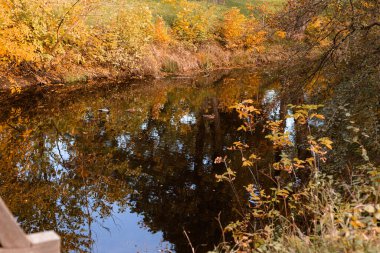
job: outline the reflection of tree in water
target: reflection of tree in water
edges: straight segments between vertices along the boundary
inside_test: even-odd
[[[1,167],[0,182],[0,193],[25,229],[30,232],[46,230],[55,230],[63,237],[64,249],[69,249],[88,252],[92,245],[91,230],[91,224],[96,221],[96,218],[109,216],[112,209],[111,204],[117,201],[122,208],[126,203],[127,189],[122,181],[112,178],[112,168],[107,167],[108,159],[113,156],[112,147],[99,149],[92,140],[96,135],[96,127],[87,127],[87,134],[72,136],[70,134],[61,132],[61,125],[54,123],[53,118],[46,119],[43,115],[30,119],[21,112],[13,113],[2,126],[0,151],[3,158],[0,162]]]
[[[92,224],[112,215],[114,202],[122,209],[126,208],[131,186],[135,188],[132,197],[134,210],[144,215],[146,224],[154,231],[163,230],[165,238],[176,244],[179,251],[188,251],[186,240],[182,233],[182,227],[189,231],[189,235],[196,245],[208,243],[208,248],[219,242],[221,234],[218,224],[214,218],[222,211],[221,219],[224,226],[233,216],[234,201],[228,186],[215,183],[214,173],[221,169],[212,165],[213,158],[223,153],[222,142],[235,138],[228,134],[235,126],[220,123],[228,114],[219,113],[217,93],[212,86],[200,89],[187,86],[178,89],[172,85],[161,85],[153,88],[146,88],[136,91],[132,89],[110,95],[98,94],[87,101],[73,97],[63,108],[48,103],[39,107],[27,104],[19,110],[4,109],[2,116],[0,152],[1,156],[0,193],[28,232],[53,229],[63,236],[64,250],[89,251],[92,246],[91,229]],[[105,105],[110,106],[111,112],[109,116],[96,112]],[[203,114],[214,114],[214,118],[207,119]]]
[[[83,120],[81,110],[72,115],[66,115],[62,118],[55,117],[53,113],[41,114],[29,119],[28,113],[18,110],[10,115],[2,125],[1,138],[1,154],[5,159],[1,159],[1,193],[26,230],[31,232],[51,229],[56,231],[63,237],[64,249],[88,252],[92,245],[93,240],[91,232],[91,225],[109,216],[113,210],[112,206],[115,202],[122,209],[126,207],[129,189],[124,182],[127,177],[135,176],[138,171],[129,172],[125,157],[120,154],[116,139],[116,133],[109,128],[109,123],[106,115],[99,114],[89,121]]]
[[[247,89],[240,92],[226,93],[220,86],[232,86],[236,83],[224,82],[212,89],[205,87],[199,90],[186,88],[172,90],[166,94],[166,98],[161,101],[159,112],[156,111],[157,106],[152,106],[149,114],[143,126],[143,131],[129,140],[133,147],[129,152],[130,167],[142,168],[142,174],[132,187],[136,192],[130,197],[133,204],[132,211],[143,214],[145,223],[153,232],[162,231],[165,239],[174,244],[177,252],[189,252],[189,246],[183,232],[185,229],[198,253],[211,249],[220,242],[222,236],[220,228],[216,219],[221,212],[221,221],[224,226],[239,216],[235,210],[238,205],[229,184],[217,183],[215,179],[215,173],[221,173],[225,169],[223,165],[213,164],[214,158],[225,155],[226,144],[232,144],[241,134],[235,131],[240,123],[236,115],[226,112],[226,108],[220,105],[232,100],[239,100]],[[240,189],[241,197],[244,193],[244,189]]]
[[[232,211],[234,204],[229,185],[216,183],[214,173],[220,173],[221,168],[213,165],[213,159],[222,154],[221,138],[223,137],[223,131],[220,127],[220,119],[217,115],[213,120],[206,121],[204,115],[206,106],[202,105],[199,111],[195,112],[188,108],[195,115],[193,121],[189,123],[193,131],[186,133],[180,133],[176,130],[177,124],[170,124],[170,120],[165,121],[149,119],[146,126],[138,141],[139,145],[133,150],[134,154],[142,153],[142,156],[133,156],[131,164],[136,167],[141,166],[143,172],[139,179],[133,187],[137,192],[130,197],[134,204],[132,210],[144,214],[144,223],[153,231],[163,231],[165,240],[172,242],[175,246],[177,252],[189,252],[189,246],[183,234],[184,229],[188,232],[194,246],[199,247],[198,251],[202,252],[211,248],[220,241],[221,233],[216,218],[221,211],[222,221],[230,221],[233,215]],[[173,110],[177,109],[177,102],[168,100],[161,111],[168,115],[174,115]]]
[[[258,153],[266,154],[254,172],[262,185],[274,186],[272,182],[262,173],[267,173],[268,166],[276,157],[259,127],[256,136],[235,131],[242,122],[226,108],[230,105],[245,98],[251,98],[264,107],[263,121],[271,117],[284,118],[287,103],[304,103],[302,95],[292,93],[292,97],[278,97],[270,103],[264,103],[266,92],[257,89],[261,81],[257,75],[244,76],[239,73],[224,78],[215,78],[219,81],[211,85],[207,80],[198,80],[181,85],[168,81],[136,88],[116,88],[115,92],[96,92],[89,96],[72,97],[61,108],[50,101],[40,108],[36,105],[29,105],[29,109],[2,109],[0,128],[0,193],[27,231],[31,232],[52,229],[62,235],[65,249],[89,252],[92,244],[91,225],[112,215],[115,204],[123,210],[131,204],[132,211],[143,215],[145,224],[152,232],[163,231],[164,239],[175,245],[176,252],[189,252],[189,246],[182,229],[187,231],[193,245],[201,252],[210,249],[221,240],[221,231],[215,218],[221,213],[222,226],[239,217],[241,211],[229,184],[215,182],[215,174],[224,171],[220,164],[212,164],[216,157],[228,154],[235,169],[241,166],[241,157],[226,152],[226,147],[239,140],[255,147]],[[375,104],[374,100],[361,101],[362,96],[357,96],[355,102],[350,102],[349,111],[361,126],[371,138],[376,138],[376,118],[357,113],[366,109],[371,115],[376,115],[376,107],[364,109],[355,106]],[[339,122],[339,117],[335,117],[331,129],[337,145],[339,150],[346,150],[347,157],[353,144],[344,143],[346,125]],[[239,171],[236,185],[245,185],[253,181],[247,170]],[[307,137],[303,129],[295,129],[296,147],[302,147]],[[97,111],[109,105],[111,111],[109,115]],[[362,144],[375,145],[364,136],[360,136]],[[377,157],[373,146],[368,147],[370,157]],[[368,86],[368,90],[362,90],[357,94],[372,92],[376,88]],[[245,191],[242,187],[238,192],[240,198],[245,198]],[[331,102],[325,112],[338,106]],[[334,116],[343,116],[348,112],[343,110]],[[338,102],[344,98],[333,98]]]

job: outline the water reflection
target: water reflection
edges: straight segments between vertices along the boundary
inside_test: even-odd
[[[126,212],[113,214],[112,216],[102,220],[102,223],[94,226],[93,231],[94,231],[95,243],[92,251],[96,253],[107,252],[119,253],[130,252],[171,252],[172,246],[167,242],[162,241],[163,236],[160,232],[153,234],[148,231],[139,225],[141,223],[142,217],[126,209]],[[105,232],[106,229],[109,232]]]
[[[221,173],[224,169],[222,165],[213,163],[215,158],[227,154],[238,169],[241,163],[241,157],[227,152],[227,148],[236,140],[252,143],[265,155],[257,167],[264,169],[275,159],[274,150],[265,138],[265,130],[253,135],[235,131],[242,122],[227,107],[245,98],[254,98],[257,107],[263,107],[263,120],[283,118],[284,110],[292,98],[284,98],[277,88],[278,84],[264,80],[257,73],[235,71],[231,73],[216,73],[206,77],[178,80],[158,80],[130,86],[114,85],[95,90],[87,89],[65,95],[58,92],[39,95],[39,99],[22,100],[20,106],[2,106],[0,122],[0,193],[26,231],[56,230],[62,237],[64,250],[74,252],[154,252],[158,250],[182,252],[189,252],[189,245],[182,231],[187,232],[198,252],[205,252],[221,241],[220,225],[215,218],[219,216],[223,226],[236,219],[241,217],[241,211],[229,184],[215,182],[215,173]],[[306,137],[301,129],[295,128],[293,119],[286,119],[285,129],[292,134],[292,141],[301,146]],[[235,183],[245,185],[253,180],[249,171],[241,171]],[[262,184],[271,187],[272,182],[265,177],[261,177]],[[238,188],[239,198],[246,199],[245,189]]]
[[[116,86],[96,91],[86,90],[65,96],[58,93],[44,95],[42,100],[31,100],[19,106],[4,106],[1,113],[0,144],[1,162],[0,183],[0,193],[27,232],[53,229],[63,237],[64,251],[83,252],[105,252],[113,241],[112,249],[131,252],[140,250],[155,251],[159,246],[163,250],[169,246],[172,251],[187,252],[189,248],[183,233],[185,229],[200,252],[210,249],[220,241],[221,232],[215,219],[221,211],[221,219],[224,225],[236,217],[235,204],[229,186],[215,183],[214,173],[222,170],[213,164],[214,157],[224,154],[226,145],[232,143],[236,136],[233,130],[239,123],[228,111],[227,106],[257,91],[258,82],[235,80],[239,73],[226,79],[222,73],[215,76],[183,81],[159,81],[130,87]],[[147,236],[147,232],[156,234],[147,238],[143,243],[134,240],[128,234]],[[143,228],[139,225],[135,214],[139,214]],[[158,244],[161,240],[169,242],[171,246]],[[118,242],[110,240],[109,234],[117,238]],[[252,80],[260,80],[252,74]]]

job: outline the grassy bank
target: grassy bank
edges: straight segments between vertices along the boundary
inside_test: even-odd
[[[270,34],[264,29],[267,13],[274,11],[280,3],[276,0],[267,11],[260,1],[202,1],[168,0],[156,1],[114,0],[76,1],[68,0],[57,2],[12,0],[1,0],[0,39],[0,67],[2,87],[20,87],[33,83],[67,83],[80,82],[102,78],[112,79],[150,76],[159,77],[167,75],[253,65],[263,61],[267,41],[277,39],[276,35]]]

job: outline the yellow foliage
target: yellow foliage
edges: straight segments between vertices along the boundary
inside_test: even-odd
[[[37,48],[31,43],[29,39],[31,36],[31,31],[27,26],[23,24],[19,24],[14,27],[9,27],[0,31],[0,55],[1,59],[6,60],[14,61],[17,63],[24,61],[32,61],[37,59],[37,55],[35,52]]]
[[[90,36],[88,42],[83,45],[90,59],[105,64],[111,64],[117,67],[128,68],[130,69],[136,67],[135,64],[142,55],[146,47],[154,38],[154,25],[152,21],[152,14],[149,8],[144,5],[137,5],[133,6],[129,6],[118,12],[116,16],[111,19],[109,23],[104,23],[94,28],[89,31]]]
[[[330,45],[330,41],[327,37],[321,40],[320,38],[322,34],[326,33],[326,28],[330,21],[327,17],[317,16],[312,19],[312,20],[308,25],[305,30],[305,34],[309,36],[308,39],[311,40],[317,40],[320,46],[324,47]]]
[[[245,45],[247,49],[254,49],[259,52],[262,52],[264,49],[263,43],[267,40],[266,39],[267,32],[263,30],[261,30],[255,33],[247,34],[246,38],[245,39]]]
[[[276,38],[282,39],[286,38],[286,32],[281,30],[277,31],[274,33],[274,34]]]
[[[158,17],[154,25],[154,41],[162,44],[166,44],[170,42],[171,38],[168,32],[168,30],[162,17]]]
[[[264,48],[263,44],[266,40],[267,32],[260,28],[260,23],[253,17],[248,19],[242,14],[241,14],[239,9],[235,8],[231,8],[230,10],[225,13],[223,19],[221,23],[220,31],[220,35],[223,42],[227,48],[232,49],[245,48],[249,50],[255,50],[261,52]]]
[[[24,61],[33,63],[38,65],[45,62],[60,53],[64,53],[68,48],[71,50],[75,48],[76,52],[74,54],[78,55],[80,51],[86,47],[91,35],[89,27],[86,23],[86,16],[93,10],[100,0],[79,2],[77,5],[70,5],[62,4],[57,6],[43,0],[26,1],[20,0],[0,0],[0,61],[7,63],[13,62],[18,64]],[[69,47],[64,46],[69,45]]]
[[[12,61],[19,63],[22,61],[29,61],[36,60],[37,56],[35,52],[37,49],[36,45],[33,44],[33,35],[32,31],[28,25],[21,19],[22,17],[21,15],[25,12],[23,9],[17,8],[18,1],[11,2],[6,0],[0,0],[0,60],[7,62]]]
[[[221,24],[220,32],[222,39],[226,45],[227,48],[238,48],[242,46],[244,44],[243,39],[244,32],[245,28],[246,18],[243,14],[241,14],[239,9],[237,8],[233,8],[231,9],[225,13]]]
[[[174,4],[178,1],[176,0],[162,0],[163,3]]]
[[[266,41],[266,37],[267,33],[264,29],[261,28],[261,24],[254,17],[250,17],[252,18],[248,19],[245,25],[246,29],[245,30],[244,46],[249,50],[255,50],[261,53],[264,49],[264,42]]]
[[[203,41],[208,39],[210,35],[210,31],[212,27],[214,14],[214,8],[204,9],[198,4],[193,2],[183,1],[180,2],[182,9],[177,13],[177,17],[174,23],[173,27],[173,31],[178,39],[189,42],[195,43]]]
[[[165,15],[165,20],[172,25],[169,28],[161,16],[154,16],[148,6],[135,1],[117,0],[111,2],[122,7],[112,10],[106,5],[104,0],[81,1],[62,1],[54,2],[43,0],[28,1],[24,0],[0,0],[0,63],[2,67],[13,65],[19,66],[23,62],[32,63],[24,66],[40,69],[66,68],[65,64],[86,65],[97,64],[117,66],[130,69],[133,64],[140,62],[145,53],[147,46],[154,42],[163,45],[171,43],[176,39],[181,40],[182,44],[189,43],[194,45],[219,36],[227,47],[233,49],[238,48],[262,50],[262,45],[265,40],[266,33],[258,28],[258,23],[252,19],[247,19],[238,8],[233,8],[225,13],[220,25],[216,26],[216,10],[220,10],[214,5],[184,0],[162,0],[164,4],[173,6],[170,18]],[[212,62],[207,55],[201,56],[202,66],[206,68],[212,67]]]
[[[143,47],[150,41],[152,40],[153,28],[152,18],[152,14],[150,10],[147,6],[143,6],[131,7],[126,10],[121,11],[117,16],[116,31],[118,35],[119,43],[122,47],[130,52],[134,52],[138,51]]]

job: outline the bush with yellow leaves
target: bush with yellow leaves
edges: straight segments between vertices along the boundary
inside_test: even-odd
[[[23,1],[17,0],[13,1],[5,0],[0,0],[0,61],[4,64],[11,62],[18,64],[25,61],[41,62],[43,56],[54,41],[53,33],[49,25],[52,15],[51,9],[47,8],[43,11],[41,9],[39,0],[31,2],[27,4],[23,4]]]
[[[221,22],[219,31],[222,41],[226,47],[231,49],[238,48],[242,47],[244,45],[244,41],[243,37],[245,32],[247,18],[242,14],[238,8],[232,8],[224,14],[223,18]]]
[[[173,25],[173,31],[175,35],[179,40],[192,43],[198,43],[206,40],[212,38],[212,30],[214,26],[215,19],[214,8],[209,8],[207,9],[194,2],[181,1],[181,9],[178,13],[175,21]]]
[[[167,44],[171,41],[171,37],[168,31],[168,27],[167,27],[163,18],[162,17],[158,17],[155,22],[154,25],[154,31],[153,38],[154,42],[158,43],[159,44]]]
[[[238,8],[230,8],[224,15],[219,28],[219,32],[220,38],[223,44],[229,49],[235,49],[244,48],[250,50],[262,51],[264,47],[263,46],[264,41],[265,43],[267,32],[263,29],[261,29],[261,24],[252,16],[249,18],[242,14]]]
[[[245,28],[246,26],[244,37],[244,44],[245,48],[249,50],[253,50],[258,52],[262,52],[265,48],[265,44],[267,33],[267,31],[262,28],[260,23],[256,18],[252,16],[246,21]]]

